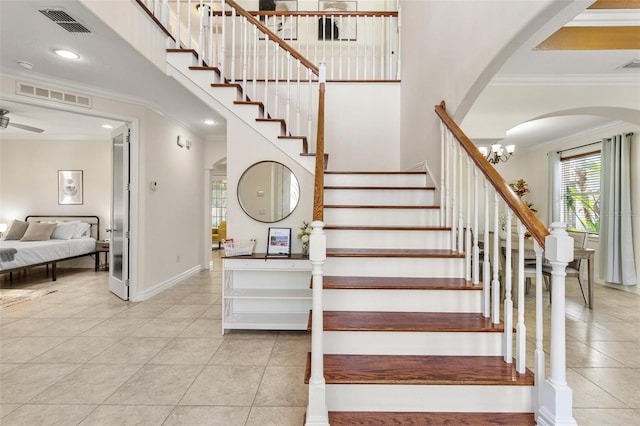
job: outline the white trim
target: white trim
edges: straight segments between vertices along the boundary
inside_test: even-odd
[[[536,151],[550,145],[555,145],[562,142],[569,141],[582,137],[586,138],[591,137],[591,134],[600,132],[609,129],[617,129],[623,126],[629,127],[629,123],[621,121],[615,121],[613,122],[607,123],[601,126],[591,128],[578,133],[576,133],[566,136],[535,145],[525,149],[522,149],[522,151]],[[571,148],[563,148],[566,150]],[[540,118],[546,118],[544,117],[537,117]]]
[[[631,69],[629,73],[622,71],[617,74],[498,74],[489,82],[488,86],[502,87],[503,86],[573,86],[636,86],[638,83],[638,74]]]
[[[197,265],[151,288],[144,291],[144,292],[133,295],[130,295],[130,300],[133,302],[138,302],[145,301],[158,294],[189,278],[194,275],[198,274],[202,270],[201,265]]]
[[[589,10],[586,10],[564,26],[566,27],[602,26],[640,26],[640,12],[636,9],[593,9]]]

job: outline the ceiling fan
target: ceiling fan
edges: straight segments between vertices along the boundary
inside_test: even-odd
[[[11,123],[10,118],[6,115],[10,112],[5,109],[0,109],[0,128],[7,128],[9,125],[17,128],[33,132],[40,133],[44,132],[44,130],[39,128],[34,127],[22,124],[15,123]]]

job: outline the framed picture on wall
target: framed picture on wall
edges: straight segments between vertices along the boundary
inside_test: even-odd
[[[331,12],[353,12],[357,11],[357,1],[327,0],[319,0],[318,6],[320,12],[325,12],[326,14],[318,19],[318,40],[356,41],[357,37],[357,17],[353,16],[352,17],[340,15],[331,16]]]
[[[269,227],[268,236],[267,256],[285,257],[291,255],[291,228],[285,228]]]
[[[83,170],[58,170],[58,205],[83,205]]]
[[[283,40],[297,40],[297,27],[298,21],[296,16],[276,15],[278,16],[262,16],[261,14],[260,19],[265,25],[268,28]],[[298,10],[297,0],[260,0],[259,7],[259,11],[289,12],[293,12]],[[259,39],[264,40],[265,38],[264,33],[260,33]]]

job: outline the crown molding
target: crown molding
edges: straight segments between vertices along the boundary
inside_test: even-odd
[[[559,144],[579,138],[584,138],[586,139],[594,137],[593,135],[610,129],[613,132],[618,131],[625,126],[629,128],[630,124],[623,121],[614,121],[605,124],[587,129],[570,135],[561,137],[556,139],[537,144],[524,149],[522,151],[536,151],[541,149],[547,147]]]
[[[636,86],[640,84],[640,73],[632,71],[623,75],[619,74],[508,74],[496,75],[488,85],[491,86]]]

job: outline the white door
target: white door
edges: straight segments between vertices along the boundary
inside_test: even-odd
[[[125,125],[112,132],[112,186],[111,209],[110,240],[110,272],[109,281],[110,291],[125,301],[129,299],[129,270],[128,266],[129,252],[129,220],[130,216],[129,153],[130,128]]]

